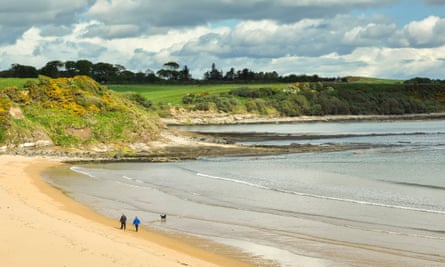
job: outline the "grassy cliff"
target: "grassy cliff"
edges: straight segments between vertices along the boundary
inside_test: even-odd
[[[30,80],[22,84],[6,86],[0,89],[0,144],[12,146],[21,144],[38,142],[49,143],[63,147],[73,147],[92,146],[102,144],[117,144],[142,143],[158,139],[162,125],[156,113],[155,113],[127,97],[113,92],[86,76],[78,76],[71,78],[52,79],[42,76],[37,80]]]
[[[445,83],[431,83],[427,84],[407,83],[400,81],[353,77],[347,82],[305,82],[289,84],[222,84],[200,85],[111,85],[111,89],[122,93],[135,92],[150,100],[161,115],[168,114],[162,110],[170,110],[174,107],[190,111],[213,112],[236,114],[252,114],[272,116],[294,117],[299,116],[352,115],[397,115],[440,112],[445,112]]]

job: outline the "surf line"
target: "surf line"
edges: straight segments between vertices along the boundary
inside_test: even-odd
[[[351,199],[326,196],[293,191],[281,189],[276,189],[265,186],[247,182],[235,179],[216,176],[200,173],[196,173],[197,176],[205,177],[213,179],[226,181],[245,185],[267,190],[271,190],[279,192],[284,193],[313,198],[329,200],[344,202],[363,205],[374,206],[380,207],[397,209],[414,211],[419,212],[431,213],[440,214],[445,214],[445,211],[433,210],[429,209],[425,209],[395,205],[379,203],[364,201]]]
[[[94,175],[87,171],[83,168],[75,166],[70,167],[70,170],[81,174],[82,174],[91,178],[97,178]]]

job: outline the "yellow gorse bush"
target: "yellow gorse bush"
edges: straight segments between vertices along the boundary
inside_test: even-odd
[[[30,91],[30,100],[40,102],[43,107],[48,108],[64,109],[75,115],[84,115],[90,113],[96,114],[102,111],[108,111],[119,110],[121,107],[113,98],[108,90],[98,83],[86,76],[78,76],[71,78],[63,78],[51,79],[41,76],[39,84],[31,84],[26,86]],[[29,103],[29,102],[26,98],[20,102]]]

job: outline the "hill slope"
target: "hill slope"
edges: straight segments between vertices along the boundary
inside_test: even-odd
[[[71,78],[52,79],[41,76],[38,81],[29,81],[20,88],[13,86],[0,89],[0,143],[7,147],[56,145],[65,148],[85,148],[103,145],[123,146],[134,143],[143,143],[159,139],[160,130],[163,126],[156,113],[152,112],[135,102],[121,95],[114,93],[85,75]]]
[[[212,112],[217,114],[246,115],[276,117],[321,116],[344,115],[395,115],[418,114],[445,112],[445,82],[419,83],[415,81],[408,81],[404,82],[371,78],[352,77],[350,82],[307,82],[288,84],[234,84],[182,85],[129,85],[109,86],[112,90],[124,93],[136,92],[147,98],[164,118],[177,119],[178,111],[182,111],[213,117]]]

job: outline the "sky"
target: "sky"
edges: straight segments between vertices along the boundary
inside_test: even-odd
[[[69,0],[16,0],[0,2],[0,70],[9,69],[12,64],[28,65],[40,68],[53,59],[62,61],[86,59],[94,63],[103,62],[121,65],[134,72],[159,71],[166,62],[175,61],[182,67],[187,66],[194,79],[202,79],[204,73],[210,69],[212,64],[225,73],[233,67],[236,71],[246,68],[256,72],[277,72],[281,75],[296,74],[318,75],[324,77],[362,76],[395,79],[407,79],[415,77],[427,77],[435,79],[445,79],[445,0],[222,0]]]

